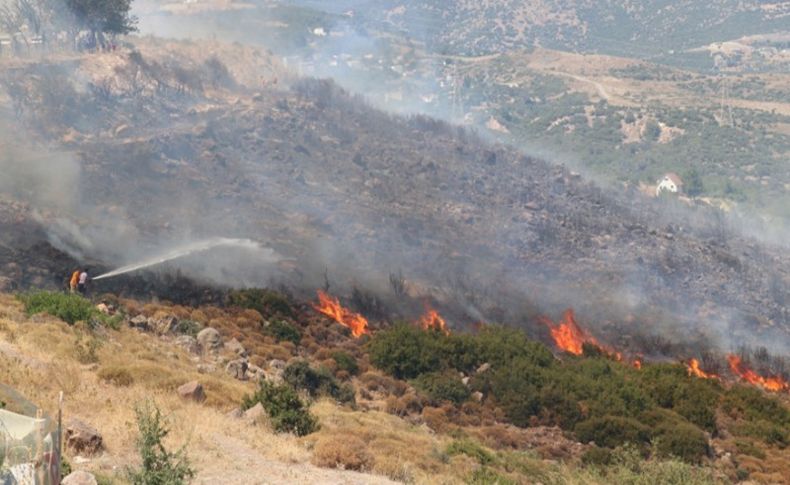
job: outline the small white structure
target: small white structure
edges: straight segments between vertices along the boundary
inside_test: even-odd
[[[681,178],[675,173],[670,172],[670,173],[665,174],[662,178],[657,181],[656,192],[656,196],[660,196],[663,192],[676,193],[682,192],[683,182]]]

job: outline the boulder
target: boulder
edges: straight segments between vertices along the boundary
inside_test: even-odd
[[[265,378],[265,373],[263,369],[253,364],[248,364],[247,373],[248,378],[255,381]]]
[[[488,363],[484,363],[478,367],[476,371],[478,374],[485,372],[491,368],[491,365]]]
[[[99,485],[94,475],[90,473],[85,471],[79,470],[71,473],[67,476],[62,479],[61,484],[64,485]]]
[[[241,357],[247,357],[247,351],[239,341],[235,338],[234,338],[224,344],[225,349],[230,351]]]
[[[192,381],[180,386],[177,390],[178,394],[184,399],[191,400],[199,403],[205,400],[206,398],[203,387],[198,381]]]
[[[197,341],[201,351],[204,352],[217,352],[222,346],[222,340],[218,331],[214,328],[208,327],[199,332],[197,336]]]
[[[247,380],[247,374],[248,364],[246,360],[242,359],[237,359],[232,361],[228,362],[225,369],[228,374],[233,377],[240,380]]]
[[[216,367],[212,364],[198,364],[197,369],[198,372],[202,374],[208,374],[213,373],[216,371]]]
[[[478,391],[474,391],[471,396],[474,400],[478,402],[482,402],[484,396],[482,392]]]
[[[199,346],[197,341],[194,337],[187,335],[182,335],[177,337],[174,341],[175,345],[183,349],[189,353],[199,353]]]
[[[137,315],[129,321],[130,327],[138,329],[146,332],[149,328],[148,318],[143,315]]]
[[[167,315],[157,319],[152,319],[149,323],[155,332],[160,335],[165,335],[175,331],[178,324],[178,320],[175,316],[171,315]]]
[[[267,416],[267,414],[261,403],[257,403],[256,405],[249,409],[244,412],[244,418],[250,421],[255,422],[259,421]]]
[[[100,304],[96,305],[96,309],[100,312],[106,315],[110,315],[111,311],[108,305],[104,303],[98,303]]]
[[[77,419],[73,419],[67,424],[64,435],[66,446],[76,454],[82,454],[91,455],[100,451],[103,446],[103,441],[102,437],[96,429],[85,423]]]
[[[235,408],[229,412],[228,412],[226,416],[233,419],[239,419],[243,417],[244,413],[239,407]]]

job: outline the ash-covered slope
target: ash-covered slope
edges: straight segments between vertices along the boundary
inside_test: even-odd
[[[273,77],[238,79],[239,66],[219,54],[211,60],[173,61],[167,49],[147,44],[141,51],[109,54],[68,63],[22,66],[3,79],[13,100],[24,107],[25,123],[59,148],[74,153],[81,167],[79,207],[62,215],[74,226],[64,234],[64,225],[54,217],[44,218],[50,237],[56,233],[64,247],[79,248],[81,239],[90,238],[94,254],[123,256],[146,244],[208,236],[244,237],[266,242],[287,258],[276,275],[247,264],[237,270],[210,266],[209,276],[225,281],[264,284],[282,282],[307,290],[322,286],[328,277],[335,290],[355,285],[376,290],[386,288],[387,274],[401,269],[415,292],[431,294],[454,308],[453,323],[458,326],[482,320],[521,323],[537,311],[553,312],[568,305],[576,307],[582,320],[622,344],[636,335],[655,334],[674,340],[729,348],[742,343],[767,344],[783,354],[788,348],[787,286],[790,264],[787,254],[729,234],[723,219],[667,201],[648,202],[626,189],[601,189],[562,168],[500,146],[491,146],[470,133],[427,118],[401,119],[376,111],[326,81],[304,80],[275,84]],[[53,85],[62,90],[58,97],[44,95]]]

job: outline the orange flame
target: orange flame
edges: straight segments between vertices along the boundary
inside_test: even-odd
[[[693,375],[699,378],[710,379],[717,379],[719,378],[716,374],[708,373],[704,371],[700,368],[700,364],[698,360],[693,357],[686,365],[689,376]]]
[[[633,367],[637,369],[637,370],[641,370],[642,368],[642,362],[640,359],[636,359],[634,360],[633,361]]]
[[[560,349],[575,355],[581,355],[583,352],[583,344],[586,343],[594,345],[599,348],[603,349],[596,339],[579,327],[575,320],[573,309],[567,309],[558,325],[554,325],[550,319],[546,317],[539,317],[540,321],[548,326],[556,346]]]
[[[742,379],[750,383],[760,386],[767,390],[776,392],[786,390],[790,390],[790,384],[779,376],[769,377],[765,377],[761,376],[743,364],[740,357],[731,354],[726,356],[731,370]]]
[[[337,299],[328,295],[319,289],[318,293],[319,304],[312,306],[319,312],[329,317],[335,321],[351,329],[352,335],[356,338],[368,333],[367,327],[368,323],[366,318],[341,306]]]
[[[426,305],[426,313],[422,316],[418,322],[423,330],[427,330],[432,329],[441,331],[447,335],[450,333],[446,325],[446,321],[441,317],[437,311]]]

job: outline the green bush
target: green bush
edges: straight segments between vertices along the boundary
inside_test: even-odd
[[[420,376],[413,381],[414,386],[425,393],[435,401],[449,401],[457,405],[467,400],[470,396],[470,391],[467,387],[461,380],[458,374],[452,371],[438,372],[424,374]]]
[[[588,466],[602,466],[611,464],[613,459],[613,453],[610,449],[593,446],[586,450],[582,457],[581,456],[582,463]]]
[[[596,445],[609,448],[613,448],[628,443],[635,445],[647,444],[650,440],[650,429],[634,419],[616,416],[604,416],[589,419],[576,425],[575,429],[575,433],[579,440],[584,443],[595,442]]]
[[[129,470],[128,477],[132,485],[180,485],[188,483],[194,476],[195,472],[191,467],[184,447],[174,452],[168,451],[162,442],[169,432],[166,426],[165,421],[158,407],[150,401],[146,401],[135,409],[139,434],[136,442],[136,446],[142,461],[141,469]]]
[[[266,318],[273,316],[294,317],[294,310],[288,298],[280,293],[267,289],[255,289],[234,290],[228,296],[230,305],[237,306],[242,308],[253,309],[257,311]]]
[[[691,424],[685,423],[678,423],[673,425],[667,424],[659,426],[654,435],[658,442],[657,447],[660,454],[666,457],[675,457],[688,463],[697,464],[701,462],[703,458],[709,454],[709,447],[708,440],[703,431]]]
[[[338,370],[348,372],[349,375],[357,375],[359,372],[359,367],[357,361],[353,356],[346,352],[342,351],[334,351],[331,356],[336,363]]]
[[[192,320],[183,319],[178,321],[175,330],[176,333],[196,337],[199,332],[204,328],[200,323]]]
[[[438,371],[443,367],[442,356],[440,352],[439,340],[446,338],[443,334],[436,332],[426,332],[409,324],[399,324],[387,330],[375,334],[369,345],[370,358],[373,365],[382,370],[400,379],[412,379],[424,373]]]
[[[473,485],[517,485],[519,482],[502,475],[496,471],[486,467],[481,467],[473,472],[467,481],[468,484]]]
[[[355,400],[355,393],[352,386],[339,384],[333,375],[323,368],[317,370],[312,368],[306,361],[295,361],[287,366],[284,370],[283,375],[284,381],[291,385],[294,389],[306,391],[311,397],[326,396],[331,397],[344,404],[354,404]]]
[[[26,314],[31,315],[41,313],[47,313],[60,319],[71,325],[79,321],[90,322],[92,318],[96,318],[103,314],[96,310],[90,301],[80,295],[55,292],[40,291],[19,295],[18,299],[24,303]]]
[[[297,345],[301,342],[301,338],[302,336],[300,330],[295,326],[283,320],[275,320],[265,327],[264,332],[265,333],[275,338],[278,342],[285,341],[289,341]]]
[[[711,469],[695,466],[675,460],[644,459],[640,450],[636,447],[628,446],[614,450],[610,466],[588,467],[581,470],[569,480],[558,479],[553,483],[586,483],[644,485],[712,485],[719,482],[713,478]]]
[[[470,439],[460,439],[452,442],[447,448],[446,453],[451,456],[462,454],[473,458],[482,465],[488,465],[493,464],[496,458],[495,455],[487,450],[478,443]]]
[[[296,391],[288,384],[278,385],[262,380],[258,389],[253,395],[245,397],[242,402],[242,409],[246,410],[260,403],[269,415],[274,431],[294,433],[298,436],[304,436],[318,430],[318,424],[316,418],[311,415],[305,404],[299,397]]]

